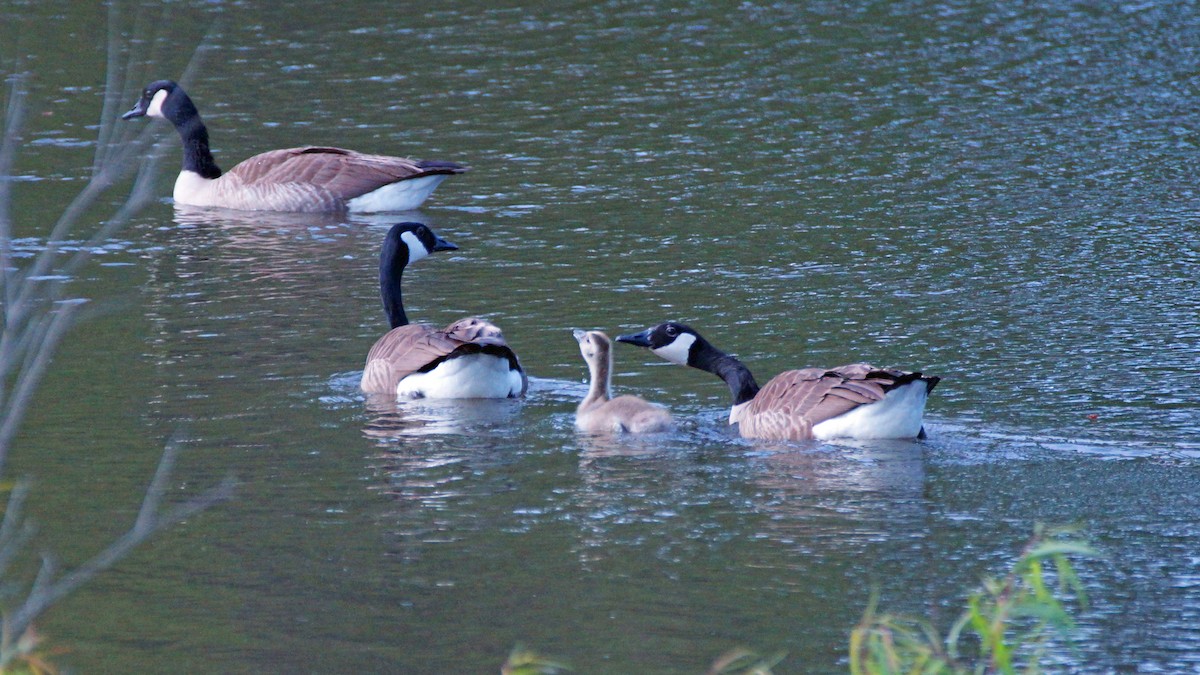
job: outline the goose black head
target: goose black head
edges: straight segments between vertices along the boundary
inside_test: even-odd
[[[166,80],[157,80],[146,86],[134,107],[122,116],[123,120],[146,116],[150,117],[169,118],[172,104],[178,105],[177,99],[187,99],[186,95],[179,97],[172,96],[176,91],[183,92],[174,81]]]
[[[686,325],[675,322],[666,322],[645,330],[639,333],[618,336],[617,341],[649,349],[657,355],[673,363],[686,366],[691,364],[693,351],[699,346],[705,344],[704,339],[693,329]]]
[[[381,298],[392,328],[409,323],[402,302],[401,280],[404,268],[410,263],[425,257],[436,251],[456,250],[458,247],[436,235],[425,224],[414,222],[404,222],[395,225],[389,230],[381,249],[379,271]]]
[[[391,258],[403,265],[412,263],[425,257],[434,252],[441,251],[457,250],[458,246],[441,238],[425,225],[417,222],[404,222],[395,225],[391,228],[384,243],[383,249],[385,258]]]

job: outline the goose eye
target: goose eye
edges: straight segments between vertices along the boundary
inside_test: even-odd
[[[675,337],[678,333],[677,329],[673,326],[667,326],[666,330],[666,334],[670,337]]]

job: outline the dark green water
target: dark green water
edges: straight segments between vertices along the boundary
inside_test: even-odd
[[[164,201],[142,213],[71,286],[73,294],[111,302],[64,344],[6,467],[8,477],[33,476],[40,545],[78,563],[128,526],[165,439],[182,433],[188,445],[177,474],[181,496],[236,474],[238,499],[170,530],[50,613],[40,626],[78,672],[494,672],[517,641],[562,658],[588,673],[698,673],[733,645],[790,652],[776,672],[844,672],[847,638],[876,584],[886,608],[950,618],[981,575],[1000,572],[1039,521],[1082,523],[1108,558],[1080,565],[1092,599],[1075,649],[1056,656],[1068,672],[1189,672],[1200,668],[1200,217],[1195,96],[1200,15],[1190,4],[927,3],[696,3],[291,3],[274,10],[234,4],[124,8],[119,24],[133,91],[149,79],[180,76],[198,42],[208,45],[191,87],[224,168],[261,150],[309,142],[468,163],[474,171],[446,182],[417,215],[462,249],[422,261],[405,278],[410,315],[437,324],[480,312],[500,324],[535,379],[527,401],[367,408],[356,388],[364,353],[385,327],[374,278],[378,246],[394,217],[311,217],[174,210],[168,199],[179,151],[172,146],[159,187]],[[615,387],[669,405],[684,424],[668,438],[608,441],[577,436],[571,418],[586,376],[570,328],[622,331],[682,319],[749,363],[762,380],[785,368],[866,360],[940,373],[923,442],[764,445],[731,437],[723,423],[728,393],[720,381],[619,348]],[[3,1],[0,57],[6,76],[22,54],[32,90],[13,206],[21,251],[36,253],[58,208],[83,185],[94,149],[106,64],[104,10]]]

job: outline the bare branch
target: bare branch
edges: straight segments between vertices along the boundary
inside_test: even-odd
[[[42,567],[24,603],[5,619],[5,632],[11,636],[21,636],[33,621],[49,607],[77,589],[97,574],[111,567],[152,536],[167,527],[178,523],[216,504],[231,499],[236,482],[232,477],[228,477],[202,494],[164,510],[160,509],[160,503],[179,449],[179,442],[171,441],[165,449],[133,526],[103,550],[74,570],[54,581],[54,560],[44,555]]]
[[[135,188],[115,214],[71,258],[65,267],[66,271],[74,271],[91,258],[93,246],[106,240],[127,223],[129,218],[154,198],[150,185],[168,145],[160,141],[147,153],[153,139],[164,132],[156,125],[146,125],[133,139],[118,146],[107,142],[105,151],[98,150],[92,178],[65,209],[52,229],[45,248],[25,274],[17,296],[8,298],[6,310],[14,316],[8,320],[20,322],[39,286],[32,282],[48,274],[68,233],[78,220],[96,201],[103,192],[132,172],[134,165],[138,166]],[[198,68],[213,34],[215,27],[195,51],[179,81],[187,83]],[[112,128],[120,121],[114,112],[112,117],[101,121],[101,138],[113,136]],[[106,93],[105,109],[119,104],[110,104]],[[139,163],[132,160],[140,154],[145,158]],[[101,153],[105,161],[100,162]]]
[[[6,401],[3,420],[0,424],[0,473],[3,469],[9,444],[23,418],[31,398],[49,363],[54,350],[67,330],[72,316],[79,303],[61,303],[48,322],[42,322],[45,327],[37,348],[28,352],[29,356],[18,377],[11,398]]]
[[[67,325],[56,321],[50,330],[35,318],[45,305],[80,268],[90,260],[96,248],[111,237],[154,198],[153,182],[168,146],[164,141],[151,147],[152,139],[163,131],[155,125],[146,125],[133,139],[118,146],[112,142],[119,119],[114,111],[119,104],[112,92],[121,91],[113,63],[117,59],[119,35],[116,3],[111,3],[109,19],[109,75],[92,178],[60,215],[39,255],[22,273],[14,270],[11,247],[11,224],[4,209],[9,201],[10,181],[0,179],[0,277],[4,283],[4,324],[0,336],[0,401],[5,407],[0,418],[0,471],[3,467],[8,446],[22,418],[28,401]],[[101,224],[69,258],[55,269],[59,254],[69,232],[81,217],[110,186],[136,170],[131,192],[111,218]],[[13,78],[3,145],[0,149],[0,176],[6,175],[13,163],[24,107],[23,77]],[[194,54],[183,76],[187,79],[197,67],[204,49],[202,44]],[[22,359],[25,364],[16,382],[10,382],[13,367]],[[62,319],[62,307],[52,311]]]
[[[4,578],[8,568],[15,556],[28,542],[36,529],[31,524],[23,520],[22,514],[25,501],[30,491],[29,483],[23,481],[14,486],[4,507],[4,513],[3,520],[0,524],[0,579]]]
[[[10,78],[10,90],[3,135],[0,139],[0,283],[2,283],[6,310],[10,305],[14,295],[12,279],[16,275],[11,256],[11,217],[9,209],[13,179],[13,170],[25,108],[24,76],[18,74]]]
[[[107,157],[113,144],[112,139],[116,127],[111,122],[117,115],[120,103],[119,98],[123,91],[121,82],[124,71],[116,66],[120,53],[119,30],[119,4],[114,2],[109,4],[108,19],[108,31],[106,57],[106,80],[97,141],[92,170],[94,177],[108,164]]]
[[[37,256],[19,271],[13,248],[10,206],[13,187],[12,177],[26,105],[25,74],[9,78],[9,97],[0,148],[0,314],[0,471],[2,475],[7,451],[52,357],[85,301],[61,298],[65,287],[103,242],[109,239],[154,197],[154,177],[169,144],[151,142],[165,131],[160,125],[146,125],[136,134],[119,127],[118,111],[134,67],[145,55],[130,53],[127,66],[120,70],[120,15],[117,1],[109,3],[107,72],[100,127],[90,180],[59,215]],[[60,576],[53,556],[43,553],[41,566],[22,604],[4,617],[0,645],[0,672],[17,653],[13,648],[45,610],[118,561],[157,532],[231,497],[235,482],[229,477],[199,495],[170,506],[163,506],[180,445],[174,440],[167,444],[132,527],[77,568]],[[11,490],[0,525],[0,578],[6,573],[18,553],[31,538],[35,529],[23,514],[30,487],[23,481]],[[109,187],[133,175],[131,192],[110,217],[81,237],[85,243],[68,257],[60,255],[70,233]],[[195,52],[181,80],[187,80],[201,59],[203,43]],[[153,20],[144,12],[138,12],[135,24]]]

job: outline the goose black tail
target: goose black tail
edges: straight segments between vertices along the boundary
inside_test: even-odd
[[[465,173],[470,168],[453,162],[436,160],[423,160],[418,162],[419,167],[428,174],[458,174]]]

